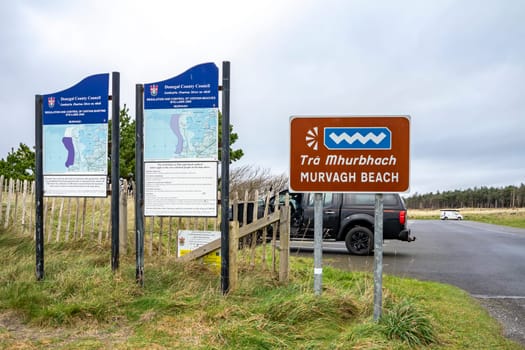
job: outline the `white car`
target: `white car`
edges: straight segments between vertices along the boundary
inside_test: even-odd
[[[452,220],[463,220],[463,216],[460,214],[458,210],[448,209],[444,210],[441,210],[440,220],[447,220],[449,219]]]

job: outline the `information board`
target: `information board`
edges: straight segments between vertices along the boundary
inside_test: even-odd
[[[89,76],[74,86],[65,90],[51,94],[43,95],[43,114],[42,119],[44,196],[99,197],[105,197],[107,192],[108,142],[108,109],[109,73]]]
[[[144,152],[145,174],[145,216],[217,216],[217,172],[218,150],[218,67],[212,63],[205,63],[193,67],[178,76],[159,82],[144,84]]]
[[[291,116],[290,121],[290,190],[296,192],[367,192],[374,193],[405,192],[409,190],[410,128],[410,116],[352,116],[330,117],[309,117]]]

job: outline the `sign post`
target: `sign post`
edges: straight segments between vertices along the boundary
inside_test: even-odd
[[[41,281],[44,277],[44,246],[43,237],[44,229],[43,197],[107,197],[108,118],[109,74],[103,73],[89,76],[70,88],[45,95],[35,95],[35,171],[36,187],[35,191],[36,209],[35,225],[36,256],[36,278]],[[113,72],[112,78],[113,108],[113,117],[119,116],[119,73]],[[118,267],[118,251],[112,247],[112,268]],[[118,230],[118,211],[116,215],[112,215],[112,225]],[[114,135],[118,140],[119,126],[118,122],[113,124]],[[118,192],[112,194],[112,206],[115,201],[118,209]],[[112,173],[118,180],[118,162],[116,168],[112,166]],[[112,154],[113,159],[118,159],[118,142],[116,152]]]
[[[144,216],[217,217],[218,112],[218,67],[213,63],[204,63],[195,66],[176,76],[162,81],[136,85],[136,147],[137,194],[135,200],[136,208],[136,278],[141,287],[144,283]]]
[[[374,321],[381,317],[382,293],[383,193],[404,192],[409,190],[410,130],[410,116],[357,116],[311,117],[291,116],[290,121],[290,191],[315,193],[314,224],[314,290],[317,295],[321,294],[322,268],[322,192],[355,192],[376,193],[375,205],[374,240],[375,267],[374,272]]]
[[[321,295],[322,289],[322,242],[323,220],[323,193],[315,193],[314,202],[314,291],[315,295]]]
[[[213,63],[204,63],[193,67],[175,77],[162,81],[144,84],[144,151],[143,155],[144,165],[144,212],[146,216],[184,216],[215,217],[217,213],[218,112],[218,67]]]

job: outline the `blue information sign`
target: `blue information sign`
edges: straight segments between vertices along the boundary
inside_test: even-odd
[[[109,73],[89,76],[70,88],[54,93],[43,95],[42,122],[44,191],[46,196],[106,196],[107,155],[108,133],[108,115]]]
[[[213,63],[204,63],[193,67],[178,76],[159,82],[144,84],[144,151],[145,173],[145,216],[217,216],[217,187],[218,133],[218,67]]]
[[[109,73],[90,76],[80,82],[72,87],[62,91],[43,96],[43,124],[80,124],[107,123],[108,117]]]
[[[144,109],[196,108],[218,108],[218,67],[213,63],[205,63],[193,67],[178,76],[159,82],[144,84]]]

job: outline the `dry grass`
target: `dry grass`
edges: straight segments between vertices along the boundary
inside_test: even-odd
[[[460,213],[463,215],[464,219],[474,221],[500,225],[521,228],[525,228],[525,208],[516,208],[512,209],[500,208],[459,208]],[[409,209],[408,214],[409,218],[414,219],[436,220],[440,218],[440,210],[438,209],[433,210],[423,209]]]
[[[472,215],[510,215],[525,216],[525,208],[516,208],[512,209],[506,208],[457,208],[463,216]],[[410,217],[415,219],[433,217],[439,220],[440,213],[440,209],[409,209],[408,213]]]

